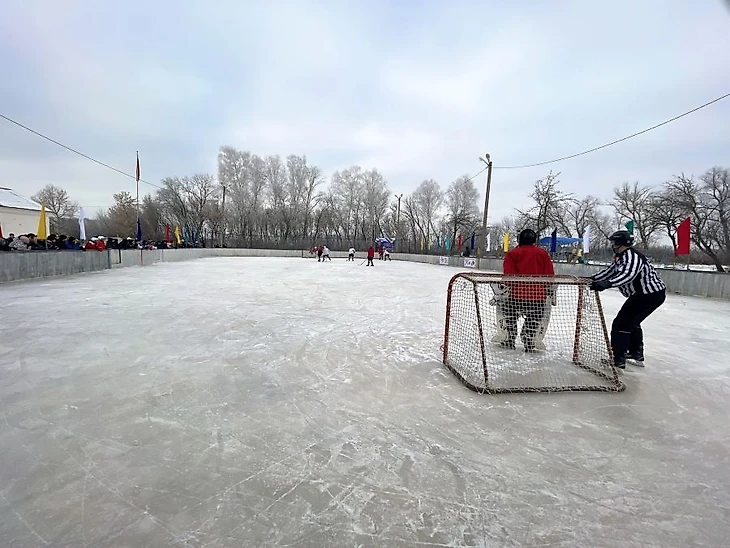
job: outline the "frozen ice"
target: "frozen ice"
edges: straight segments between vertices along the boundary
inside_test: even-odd
[[[645,323],[647,361],[644,370],[630,366],[622,376],[628,387],[623,393],[589,393],[478,395],[466,389],[440,362],[447,284],[456,269],[395,261],[370,267],[338,259],[325,264],[309,259],[220,258],[0,285],[2,344],[0,348],[0,546],[549,546],[728,546],[730,514],[730,303],[674,296]],[[609,322],[624,299],[616,292],[602,293]]]

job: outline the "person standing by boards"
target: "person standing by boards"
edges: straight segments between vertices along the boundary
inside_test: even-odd
[[[367,251],[367,265],[365,266],[374,266],[373,259],[374,261],[375,251],[372,245],[370,245]]]
[[[588,278],[591,282],[590,288],[595,291],[603,291],[610,288],[617,288],[627,299],[613,321],[611,333],[611,343],[615,367],[625,369],[627,358],[642,368],[644,361],[644,348],[642,322],[664,303],[666,296],[666,285],[644,255],[633,248],[635,238],[628,230],[619,230],[609,236],[614,254],[613,263],[603,270]]]

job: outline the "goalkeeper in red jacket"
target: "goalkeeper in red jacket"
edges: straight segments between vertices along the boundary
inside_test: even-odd
[[[554,285],[547,283],[531,283],[507,282],[510,293],[509,298],[504,307],[504,322],[507,335],[500,345],[507,348],[515,348],[518,318],[522,315],[526,319],[520,336],[526,352],[533,352],[537,351],[538,335],[542,331],[544,335],[545,329],[541,329],[543,322],[547,328],[546,320],[550,307],[547,300],[554,295]],[[537,246],[537,233],[531,229],[523,229],[518,236],[518,246],[506,254],[503,263],[503,275],[508,276],[554,276],[554,269],[551,257],[545,250]]]

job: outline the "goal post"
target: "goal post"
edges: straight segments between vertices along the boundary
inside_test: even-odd
[[[626,389],[613,365],[609,335],[599,294],[589,289],[589,281],[573,276],[504,276],[499,274],[478,272],[464,272],[452,276],[448,286],[443,351],[443,364],[469,388],[481,393],[584,391],[600,391],[617,392]]]

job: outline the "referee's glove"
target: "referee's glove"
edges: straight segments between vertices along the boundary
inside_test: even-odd
[[[611,284],[607,280],[603,280],[595,281],[595,280],[591,283],[590,288],[591,290],[600,292],[605,290],[611,288]]]

